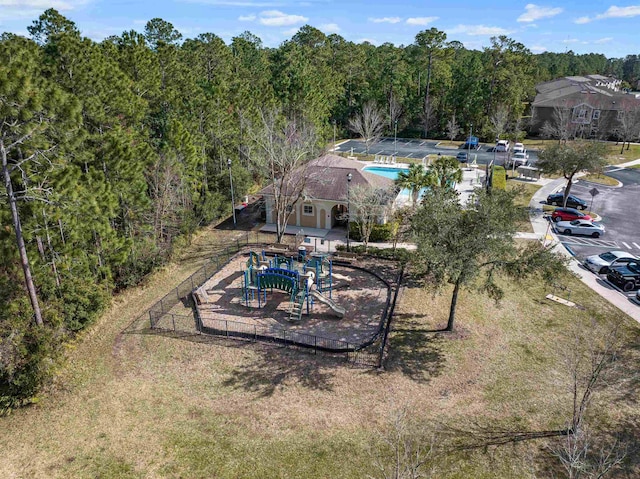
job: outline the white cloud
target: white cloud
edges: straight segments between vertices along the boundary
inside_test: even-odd
[[[393,24],[398,23],[401,21],[401,17],[392,17],[372,18],[371,17],[367,19],[370,20],[368,21],[375,23],[389,23]]]
[[[595,17],[591,18],[587,16],[580,17],[573,22],[579,24],[585,24],[595,20],[598,20],[612,18],[629,18],[633,17],[640,16],[640,5],[636,5],[634,6],[619,7],[617,6],[610,6],[604,13],[596,15]]]
[[[282,31],[283,34],[290,37],[296,35],[294,34],[298,33],[299,29],[298,27],[295,27],[285,30]]]
[[[259,21],[262,25],[269,26],[273,26],[277,27],[294,25],[300,23],[308,22],[308,18],[300,15],[289,15],[277,10],[270,10],[268,11],[264,11],[260,13]]]
[[[422,26],[427,25],[434,22],[434,21],[438,20],[439,17],[438,17],[432,16],[434,17],[413,17],[409,18],[406,20],[406,24],[411,25],[420,25]]]
[[[538,25],[534,23],[529,23],[523,26],[526,28],[538,28]]]
[[[604,37],[594,41],[595,44],[602,44],[607,43],[612,41],[614,39],[611,37]]]
[[[547,48],[543,46],[539,45],[534,45],[530,47],[530,50],[534,53],[541,53],[547,51]]]
[[[319,29],[325,33],[339,33],[341,30],[339,26],[335,23],[326,23],[328,24],[323,24],[319,26]]]
[[[507,35],[514,32],[513,30],[509,30],[499,27],[494,27],[482,25],[460,25],[448,30],[447,33],[456,34],[464,34],[472,36],[484,36]]]
[[[525,13],[521,14],[517,19],[518,22],[532,22],[540,19],[553,17],[563,12],[563,8],[557,7],[546,7],[540,6],[533,4],[527,4],[525,7]]]
[[[564,40],[563,39],[562,43],[569,44],[574,43],[578,43],[579,41],[578,39],[574,38],[569,38]]]
[[[251,14],[249,15],[243,16],[239,16],[238,19],[240,21],[253,21],[256,19],[256,15]]]
[[[596,19],[617,18],[627,18],[631,17],[640,16],[640,5],[633,6],[628,6],[624,7],[612,6],[605,12],[596,16]]]
[[[239,0],[180,0],[188,3],[195,3],[209,5],[225,6],[238,7],[276,7],[285,5],[285,3],[281,1],[261,1]]]
[[[34,19],[39,17],[47,8],[54,8],[63,13],[74,10],[90,2],[92,0],[0,0],[0,22],[13,21],[17,19]]]

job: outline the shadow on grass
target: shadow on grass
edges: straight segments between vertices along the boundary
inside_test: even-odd
[[[269,397],[280,388],[290,384],[298,384],[307,389],[314,390],[331,391],[334,374],[332,368],[345,362],[329,357],[318,356],[299,350],[291,350],[280,347],[270,347],[272,348],[259,350],[259,355],[251,363],[240,366],[231,371],[228,378],[223,382],[224,386],[243,389],[247,391],[258,393],[260,397]]]
[[[386,363],[386,369],[390,371],[398,371],[418,382],[428,382],[431,378],[439,376],[444,366],[445,359],[442,353],[442,342],[447,340],[447,334],[441,335],[436,331],[420,328],[420,323],[414,319],[396,317],[397,322],[390,339],[388,357]]]

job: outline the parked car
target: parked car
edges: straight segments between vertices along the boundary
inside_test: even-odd
[[[619,251],[610,251],[597,255],[588,256],[583,263],[584,266],[591,271],[598,274],[604,274],[608,273],[609,269],[619,266],[622,266],[631,261],[638,260],[636,256],[624,251]]]
[[[640,303],[640,290],[638,290],[638,292],[636,294],[636,298],[635,298],[637,303]]]
[[[463,163],[467,163],[469,159],[469,154],[466,152],[459,152],[456,157],[459,162]]]
[[[528,160],[529,156],[524,152],[518,152],[513,155],[506,163],[507,168],[508,167],[519,166],[525,166],[528,164]]]
[[[640,263],[638,262],[632,261],[623,266],[612,269],[607,273],[607,279],[611,282],[625,291],[632,291],[640,288]]]
[[[462,147],[464,149],[472,149],[476,150],[480,148],[479,138],[474,136],[469,136]]]
[[[560,233],[567,235],[577,234],[590,236],[597,238],[604,234],[605,230],[604,226],[599,223],[595,223],[589,220],[579,219],[571,221],[561,221],[556,224],[556,230]]]
[[[567,199],[567,208],[575,208],[583,210],[587,208],[587,202],[573,195],[569,195]],[[564,193],[555,193],[548,196],[546,200],[547,204],[561,206],[564,200]]]
[[[498,141],[495,147],[495,151],[498,152],[505,152],[509,151],[510,145],[508,140],[498,140]]]
[[[587,214],[581,212],[576,209],[572,208],[556,208],[552,214],[552,219],[554,222],[580,220],[585,220],[589,221],[593,219]]]
[[[526,151],[524,145],[521,143],[515,143],[513,148],[513,152],[516,153],[525,153]]]

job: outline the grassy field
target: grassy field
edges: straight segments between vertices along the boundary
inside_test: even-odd
[[[434,296],[409,275],[399,303],[385,372],[354,368],[340,360],[270,346],[190,336],[175,337],[122,331],[145,309],[204,262],[221,242],[231,239],[234,233],[209,230],[197,236],[178,261],[149,278],[145,285],[118,296],[108,313],[68,350],[68,360],[51,387],[38,404],[0,419],[1,477],[172,478],[349,478],[378,477],[373,459],[391,460],[383,443],[398,408],[410,411],[410,422],[436,435],[436,452],[432,464],[439,478],[520,478],[549,477],[549,471],[557,466],[541,439],[461,450],[460,443],[493,431],[532,432],[564,428],[571,409],[571,383],[563,357],[576,346],[572,339],[576,326],[598,337],[591,318],[603,329],[621,321],[624,344],[618,363],[620,371],[636,372],[640,348],[637,324],[593,295],[591,291],[572,278],[561,279],[571,290],[555,291],[534,281],[525,284],[505,283],[506,295],[500,306],[477,292],[461,292],[456,333],[448,335],[431,331],[446,323],[450,289]],[[636,400],[638,383],[628,378],[599,389],[590,408],[589,423],[603,437],[622,431],[635,440],[640,410]],[[550,291],[569,298],[581,307],[569,308],[543,299]]]
[[[518,194],[515,199],[515,205],[518,207],[528,211],[530,202],[532,197],[541,187],[541,185],[532,184],[512,179],[507,182],[507,190],[518,190]],[[518,224],[518,232],[534,232],[528,214],[524,214]]]
[[[579,178],[583,180],[604,185],[611,186],[615,186],[620,183],[615,179],[601,174],[588,174]]]

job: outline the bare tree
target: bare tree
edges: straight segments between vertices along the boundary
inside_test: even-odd
[[[267,195],[271,200],[273,213],[275,218],[277,241],[281,242],[286,230],[287,225],[295,205],[303,196],[309,177],[307,173],[309,161],[317,154],[317,138],[314,130],[308,123],[285,119],[278,110],[261,111],[261,124],[252,126],[249,133],[252,137],[255,148],[251,155],[254,162],[261,171],[271,182],[271,188]]]
[[[389,102],[389,124],[392,129],[395,125],[399,119],[403,112],[403,108],[401,104],[397,100],[395,95],[391,91]]]
[[[379,223],[385,219],[390,210],[396,189],[388,189],[365,185],[357,185],[351,189],[349,212],[351,222],[355,222],[358,226],[359,232],[366,251],[368,247],[368,243],[375,224]]]
[[[568,434],[548,447],[553,456],[558,459],[565,471],[567,479],[594,478],[603,479],[616,467],[621,464],[627,454],[627,448],[616,439],[612,441],[605,441],[595,436],[590,428],[582,427],[579,431],[573,434]]]
[[[448,138],[452,141],[454,141],[460,131],[460,127],[456,120],[456,118],[455,113],[454,113],[451,118],[452,119],[449,119],[446,126],[447,134]]]
[[[380,430],[378,434],[382,447],[374,450],[370,453],[373,464],[378,472],[376,476],[368,476],[373,479],[414,479],[434,477],[436,470],[433,461],[436,451],[436,437],[434,433],[429,434],[425,429],[416,425],[415,421],[411,419],[408,408],[404,407],[393,411],[384,429]]]
[[[572,120],[572,109],[565,103],[554,106],[551,121],[546,121],[543,125],[541,131],[543,135],[548,138],[558,139],[561,142],[566,142],[575,135],[575,129]]]
[[[427,139],[428,133],[435,122],[436,117],[435,112],[435,107],[432,102],[426,102],[423,110],[421,113],[421,118],[423,126],[425,133],[425,137]]]
[[[631,141],[637,140],[640,136],[640,106],[636,99],[630,100],[628,101],[624,101],[620,110],[618,110],[617,125],[616,131],[622,143],[620,154],[622,154],[624,150],[625,142],[627,143],[627,149],[629,149]]]
[[[509,110],[506,104],[499,104],[491,115],[490,120],[491,126],[496,138],[498,138],[506,131],[506,127],[508,123],[509,119]]]
[[[381,138],[384,126],[384,114],[372,100],[364,104],[361,112],[349,120],[349,125],[350,129],[362,137],[365,143],[366,151],[368,155],[370,146]]]

